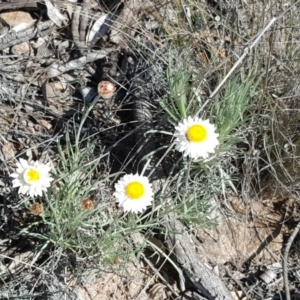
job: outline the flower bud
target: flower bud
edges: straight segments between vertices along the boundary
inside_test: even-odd
[[[100,81],[98,85],[98,92],[99,96],[100,96],[104,99],[110,99],[114,94],[116,90],[116,87],[112,82],[108,81]]]
[[[92,200],[88,198],[87,198],[83,200],[82,199],[81,205],[81,209],[85,210],[89,210],[93,208],[94,205]]]
[[[34,215],[38,215],[42,213],[44,209],[43,208],[43,204],[38,203],[34,203],[30,208],[31,213]]]

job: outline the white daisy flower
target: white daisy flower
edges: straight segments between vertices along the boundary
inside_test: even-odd
[[[21,158],[17,164],[17,171],[9,176],[16,179],[13,180],[13,187],[19,187],[19,193],[24,194],[28,194],[32,197],[37,196],[37,195],[42,196],[42,191],[46,191],[49,186],[50,188],[50,182],[54,179],[51,178],[49,173],[51,168],[49,164],[50,163],[44,164],[37,161],[33,161],[29,162]]]
[[[213,153],[215,148],[219,143],[218,139],[218,135],[215,131],[215,126],[209,123],[209,120],[203,120],[197,117],[193,118],[189,116],[189,117],[178,124],[175,128],[176,130],[174,135],[175,137],[175,144],[177,151],[184,152],[184,156],[189,156],[193,159],[197,159],[201,157],[205,159],[209,156],[209,153]]]
[[[151,185],[147,177],[141,176],[137,174],[136,175],[130,174],[125,174],[115,185],[115,191],[114,196],[115,196],[120,207],[123,207],[124,211],[131,211],[136,213],[141,212],[149,205],[150,205],[153,200],[153,193]]]

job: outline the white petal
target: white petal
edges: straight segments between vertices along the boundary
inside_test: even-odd
[[[22,194],[26,194],[29,190],[29,186],[27,185],[23,185],[21,191]]]
[[[50,187],[51,183],[50,185],[50,182],[46,182],[46,180],[43,184],[43,187],[47,188]]]
[[[21,183],[19,179],[17,179],[13,180],[12,184],[13,182],[13,187],[17,187],[21,186]]]
[[[28,168],[29,165],[27,161],[21,158],[20,157],[19,161],[22,168],[24,169]]]
[[[35,191],[34,187],[30,186],[29,189],[29,195],[32,197],[36,196],[35,195]]]
[[[42,187],[40,186],[36,186],[35,189],[35,193],[40,196],[42,196]]]

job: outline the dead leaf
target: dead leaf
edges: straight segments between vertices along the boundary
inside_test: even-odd
[[[139,22],[138,21],[143,13],[147,13],[147,11],[155,9],[152,2],[148,0],[144,1],[140,0],[130,0],[126,1],[126,5],[116,20],[114,21],[110,35],[110,39],[113,43],[117,44],[121,43],[124,39],[124,35],[130,30],[139,26]]]
[[[70,89],[65,90],[67,91],[63,91],[63,87],[60,81],[49,82],[47,81],[42,85],[42,90],[44,98],[48,103],[50,110],[56,114],[61,116],[66,114],[71,115],[76,112],[79,108],[79,104],[74,104],[74,103],[71,99],[72,90]]]
[[[28,263],[27,263],[33,256],[34,255],[32,251],[28,251],[17,255],[13,258],[11,263],[9,264],[8,268],[11,273],[15,273],[19,268],[24,268],[28,266]]]
[[[62,64],[58,63],[54,63],[48,68],[47,73],[47,79],[51,78],[56,77],[62,74],[71,70],[78,69],[82,69],[87,63],[95,61],[101,59],[105,57],[111,52],[115,50],[114,48],[108,48],[106,49],[92,52],[80,57],[80,58],[72,60],[62,65]]]
[[[245,297],[243,292],[241,291],[232,291],[231,293],[234,299],[235,300],[247,300],[247,298]]]
[[[87,42],[89,43],[96,44],[99,39],[104,35],[105,35],[109,28],[109,26],[108,22],[112,23],[111,21],[107,20],[108,14],[104,14],[100,13],[95,16],[95,19],[97,19],[93,25],[88,35],[88,37]]]
[[[8,160],[9,160],[14,157],[16,152],[15,148],[13,144],[9,142],[6,142],[2,147],[2,153],[5,159]]]
[[[66,24],[68,21],[68,19],[60,13],[60,11],[49,1],[51,0],[45,0],[45,4],[47,8],[47,14],[50,20],[53,21],[59,28],[62,24]]]
[[[81,94],[83,99],[86,103],[90,103],[97,95],[97,91],[91,87],[85,86],[86,87],[79,88],[79,90]]]
[[[168,298],[166,291],[166,286],[161,283],[156,283],[151,287],[149,291],[149,295],[150,299],[155,300],[164,300]]]
[[[52,127],[52,125],[47,121],[43,119],[41,119],[40,118],[39,123],[43,126],[48,130],[50,130]]]

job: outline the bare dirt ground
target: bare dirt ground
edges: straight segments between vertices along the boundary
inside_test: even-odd
[[[44,149],[69,128],[67,124],[72,119],[80,118],[79,113],[96,97],[98,82],[107,79],[116,85],[117,91],[113,98],[107,101],[99,98],[84,129],[86,134],[93,135],[109,148],[134,127],[130,125],[134,99],[140,97],[155,99],[167,94],[168,87],[162,78],[171,46],[175,57],[184,57],[191,47],[194,59],[189,62],[197,78],[201,77],[200,83],[203,95],[208,96],[217,84],[216,71],[224,77],[243,52],[273,17],[278,18],[247,59],[245,65],[254,66],[263,78],[265,98],[261,99],[257,112],[261,117],[272,115],[277,125],[266,117],[264,132],[268,132],[274,149],[269,151],[261,132],[257,140],[249,132],[247,154],[236,163],[241,173],[235,192],[231,190],[213,200],[216,226],[196,229],[188,233],[200,260],[220,277],[234,299],[285,299],[283,273],[288,271],[289,285],[293,300],[300,298],[299,237],[294,240],[288,255],[288,270],[283,270],[283,256],[288,240],[300,220],[298,195],[299,95],[299,43],[300,35],[299,22],[300,6],[292,1],[204,1],[137,1],[99,1],[93,0],[71,1],[0,1],[0,166],[0,248],[1,252],[0,271],[2,278],[0,285],[1,299],[125,299],[145,300],[176,299],[210,299],[202,295],[183,296],[177,269],[164,261],[155,250],[147,248],[144,254],[151,264],[143,258],[136,259],[129,255],[127,262],[115,260],[113,268],[102,269],[96,274],[70,267],[70,259],[65,257],[60,271],[50,277],[42,272],[38,276],[26,262],[34,241],[18,237],[18,232],[27,221],[17,203],[17,193],[12,191],[8,174],[18,156],[44,159]],[[112,167],[117,168],[131,150],[132,140],[113,151],[119,160]],[[207,22],[205,26],[188,17],[188,10],[199,12]],[[163,249],[164,240],[159,235],[152,240]],[[177,16],[182,23],[175,27]],[[39,263],[43,266],[44,256]]]

